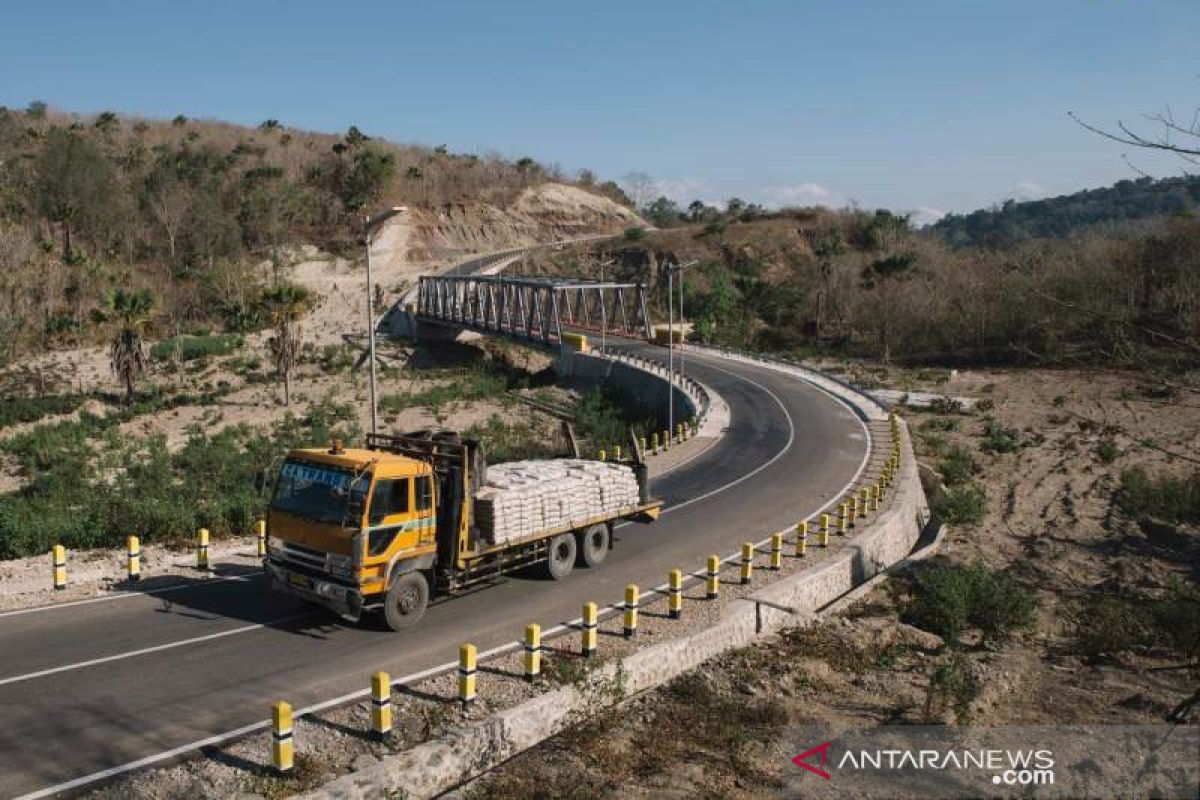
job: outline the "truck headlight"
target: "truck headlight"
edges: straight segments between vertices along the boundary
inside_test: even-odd
[[[331,574],[339,577],[348,578],[352,577],[353,573],[353,568],[352,559],[348,556],[333,554],[326,554],[326,570]]]

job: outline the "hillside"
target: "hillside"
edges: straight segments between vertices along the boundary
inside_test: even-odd
[[[262,328],[261,289],[280,279],[278,266],[296,247],[314,247],[355,267],[361,260],[361,220],[374,209],[396,205],[409,206],[412,232],[402,257],[416,261],[449,258],[471,252],[621,230],[639,221],[614,183],[598,185],[586,170],[576,180],[529,158],[511,159],[388,142],[367,135],[352,125],[343,136],[295,130],[269,119],[255,128],[177,117],[169,122],[126,118],[107,112],[90,118],[62,113],[34,104],[24,111],[0,109],[0,295],[0,364],[33,350],[43,351],[107,340],[108,295],[115,289],[149,290],[154,309],[147,326],[152,335],[200,329],[243,333]]]
[[[1178,218],[1126,239],[1039,240],[1019,243],[1002,250],[956,248],[912,230],[905,219],[887,212],[796,210],[743,221],[735,218],[705,225],[646,232],[595,245],[583,260],[575,253],[543,253],[532,268],[548,273],[571,274],[593,271],[601,260],[613,261],[608,276],[645,282],[653,289],[656,312],[666,320],[666,263],[699,262],[685,277],[684,307],[701,340],[741,348],[853,356],[906,363],[1013,365],[1120,364],[1154,363],[1172,367],[1195,363],[1200,322],[1200,219]]]
[[[964,214],[948,214],[928,229],[954,246],[976,245],[1000,247],[1036,238],[1065,238],[1093,231],[1135,233],[1143,229],[1140,223],[1167,216],[1192,213],[1200,204],[1200,176],[1186,176],[1156,180],[1148,178],[1120,181],[1109,187],[1086,190],[1067,195],[1025,202],[1007,201],[1000,206]]]

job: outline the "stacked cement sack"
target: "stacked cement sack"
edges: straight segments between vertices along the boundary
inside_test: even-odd
[[[557,459],[545,461],[522,461],[489,465],[486,483],[475,496],[476,522],[484,538],[494,545],[529,536],[548,529],[571,525],[638,504],[640,491],[632,468],[618,464],[571,459]]]

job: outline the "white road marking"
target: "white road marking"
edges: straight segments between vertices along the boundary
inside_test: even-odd
[[[219,745],[270,726],[269,719],[216,735],[120,765],[83,776],[20,796],[15,800],[38,800],[177,757],[201,748]],[[783,403],[773,392],[750,378],[714,366],[710,362],[709,367],[750,383],[768,394],[781,408],[788,422],[789,436],[786,445],[770,459],[749,473],[701,496],[664,509],[663,514],[727,490],[767,468],[785,454],[794,443],[795,424]],[[873,442],[868,428],[845,400],[816,384],[794,375],[799,380],[829,396],[848,410],[866,433],[868,446],[858,469],[851,480],[827,502],[812,513],[819,513],[832,506],[858,479],[869,461]],[[370,689],[356,691],[296,710],[293,715],[297,718],[369,696]],[[392,680],[392,686],[401,686],[457,669],[458,661],[452,661]],[[500,645],[478,654],[480,660],[514,651],[524,645],[523,640]],[[583,621],[580,617],[555,626],[543,632],[544,639],[575,629]],[[605,619],[623,607],[623,602],[606,606],[601,613]],[[258,625],[195,640],[195,641],[264,626]],[[722,559],[722,563],[729,563],[741,557],[739,552]],[[705,571],[688,573],[689,578],[703,578]],[[661,595],[667,586],[663,584],[650,591]],[[165,649],[184,642],[152,648]],[[756,546],[769,542],[769,536]]]
[[[100,597],[92,598],[0,612],[0,618],[35,613],[136,597],[155,596],[183,589],[216,584],[231,581],[244,581],[263,572],[260,568],[251,572],[238,575],[208,578],[200,581],[189,583],[184,583],[163,588],[143,591],[121,591]]]
[[[309,616],[316,612],[309,611],[261,623],[255,624],[153,646],[60,666],[0,679],[0,686],[31,680],[46,676],[153,653],[239,634]]]

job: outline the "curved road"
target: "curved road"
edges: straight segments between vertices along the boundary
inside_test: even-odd
[[[729,554],[745,539],[757,539],[819,509],[855,477],[869,446],[863,425],[842,405],[816,388],[763,368],[688,354],[688,374],[721,392],[732,410],[729,434],[694,460],[656,481],[652,491],[666,500],[666,513],[656,524],[619,527],[616,547],[600,570],[580,570],[562,583],[517,576],[467,595],[434,603],[418,628],[397,635],[366,624],[355,627],[289,598],[265,596],[257,573],[225,581],[203,581],[162,596],[136,595],[117,600],[0,617],[0,796],[10,797],[40,790],[263,720],[273,699],[285,696],[298,708],[363,688],[375,668],[403,677],[454,659],[459,642],[474,641],[482,651],[518,639],[525,624],[536,620],[545,628],[575,618],[583,601],[617,602],[627,581],[655,587],[670,568],[698,569],[707,553]]]

